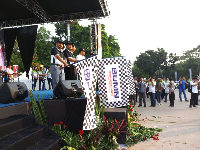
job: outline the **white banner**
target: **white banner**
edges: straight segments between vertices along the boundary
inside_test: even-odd
[[[123,57],[117,57],[113,58],[108,58],[99,60],[98,75],[98,81],[99,93],[101,100],[101,104],[102,106],[105,102],[105,107],[109,108],[113,108],[118,107],[127,106],[128,102],[128,98],[129,94],[128,92],[129,86],[127,66],[127,62],[125,58]]]
[[[109,102],[115,101],[113,102],[121,101],[121,98],[120,83],[119,66],[120,65],[108,65],[106,66],[105,67],[106,84],[106,87],[108,91],[107,90],[108,94],[107,92],[108,103]]]

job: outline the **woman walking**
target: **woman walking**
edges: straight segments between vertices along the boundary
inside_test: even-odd
[[[174,99],[175,101],[174,96],[174,91],[175,87],[174,86],[174,82],[172,77],[169,78],[170,83],[169,81],[169,87],[168,85],[169,89],[169,94],[170,106],[173,107],[174,107]]]

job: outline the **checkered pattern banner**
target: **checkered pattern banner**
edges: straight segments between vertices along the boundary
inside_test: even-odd
[[[128,87],[127,64],[127,60],[123,57],[116,57],[114,58],[108,58],[99,60],[98,78],[98,82],[99,94],[101,98],[101,105],[105,104],[105,107],[109,108],[113,108],[118,107],[127,106],[128,102]]]
[[[127,62],[127,67],[128,79],[129,91],[129,95],[133,95],[136,94],[135,85],[133,81],[133,77],[132,70],[131,65],[132,67],[131,62],[129,59]]]
[[[94,56],[89,58],[78,62],[73,65],[76,66],[80,79],[83,89],[84,93],[87,98],[87,102],[84,119],[83,126],[83,130],[90,130],[95,128],[96,127],[95,112],[94,108],[95,104],[96,87],[97,79],[97,71],[98,61],[97,56]]]

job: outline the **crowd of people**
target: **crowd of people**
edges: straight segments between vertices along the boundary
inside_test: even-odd
[[[148,107],[156,107],[156,102],[158,106],[159,105],[162,105],[162,100],[167,103],[168,99],[168,95],[169,95],[170,107],[174,107],[175,93],[174,94],[175,88],[175,82],[174,82],[172,77],[166,79],[164,78],[160,78],[150,77],[149,79],[145,80],[141,76],[138,81],[136,76],[133,80],[135,89],[136,92],[133,95],[131,100],[134,105],[136,105],[137,99],[139,96],[139,103],[138,107],[142,106],[146,107],[146,98],[150,97],[151,105]],[[191,93],[191,97],[189,105],[190,108],[195,107],[198,105],[198,93],[200,85],[199,76],[195,76],[192,81],[190,79],[186,81],[185,77],[180,77],[178,85],[180,102],[181,102],[183,101],[182,96],[183,93],[186,102],[189,102],[186,95],[186,88]]]
[[[4,82],[14,82],[14,76],[22,73],[17,73],[13,72],[12,68],[13,66],[12,65],[8,65],[4,71],[2,68],[2,66],[0,66],[0,84]]]

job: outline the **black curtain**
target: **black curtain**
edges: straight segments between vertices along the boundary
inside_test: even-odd
[[[4,35],[5,49],[7,62],[7,66],[9,64],[13,49],[17,33],[17,30],[19,29],[15,28],[11,28],[9,29],[5,29],[4,31]]]
[[[23,63],[25,71],[26,71],[26,76],[29,77],[28,74],[29,70],[31,66],[34,52],[36,38],[37,32],[37,27],[39,26],[28,26],[26,27],[18,28],[17,37],[18,44],[19,48]]]

